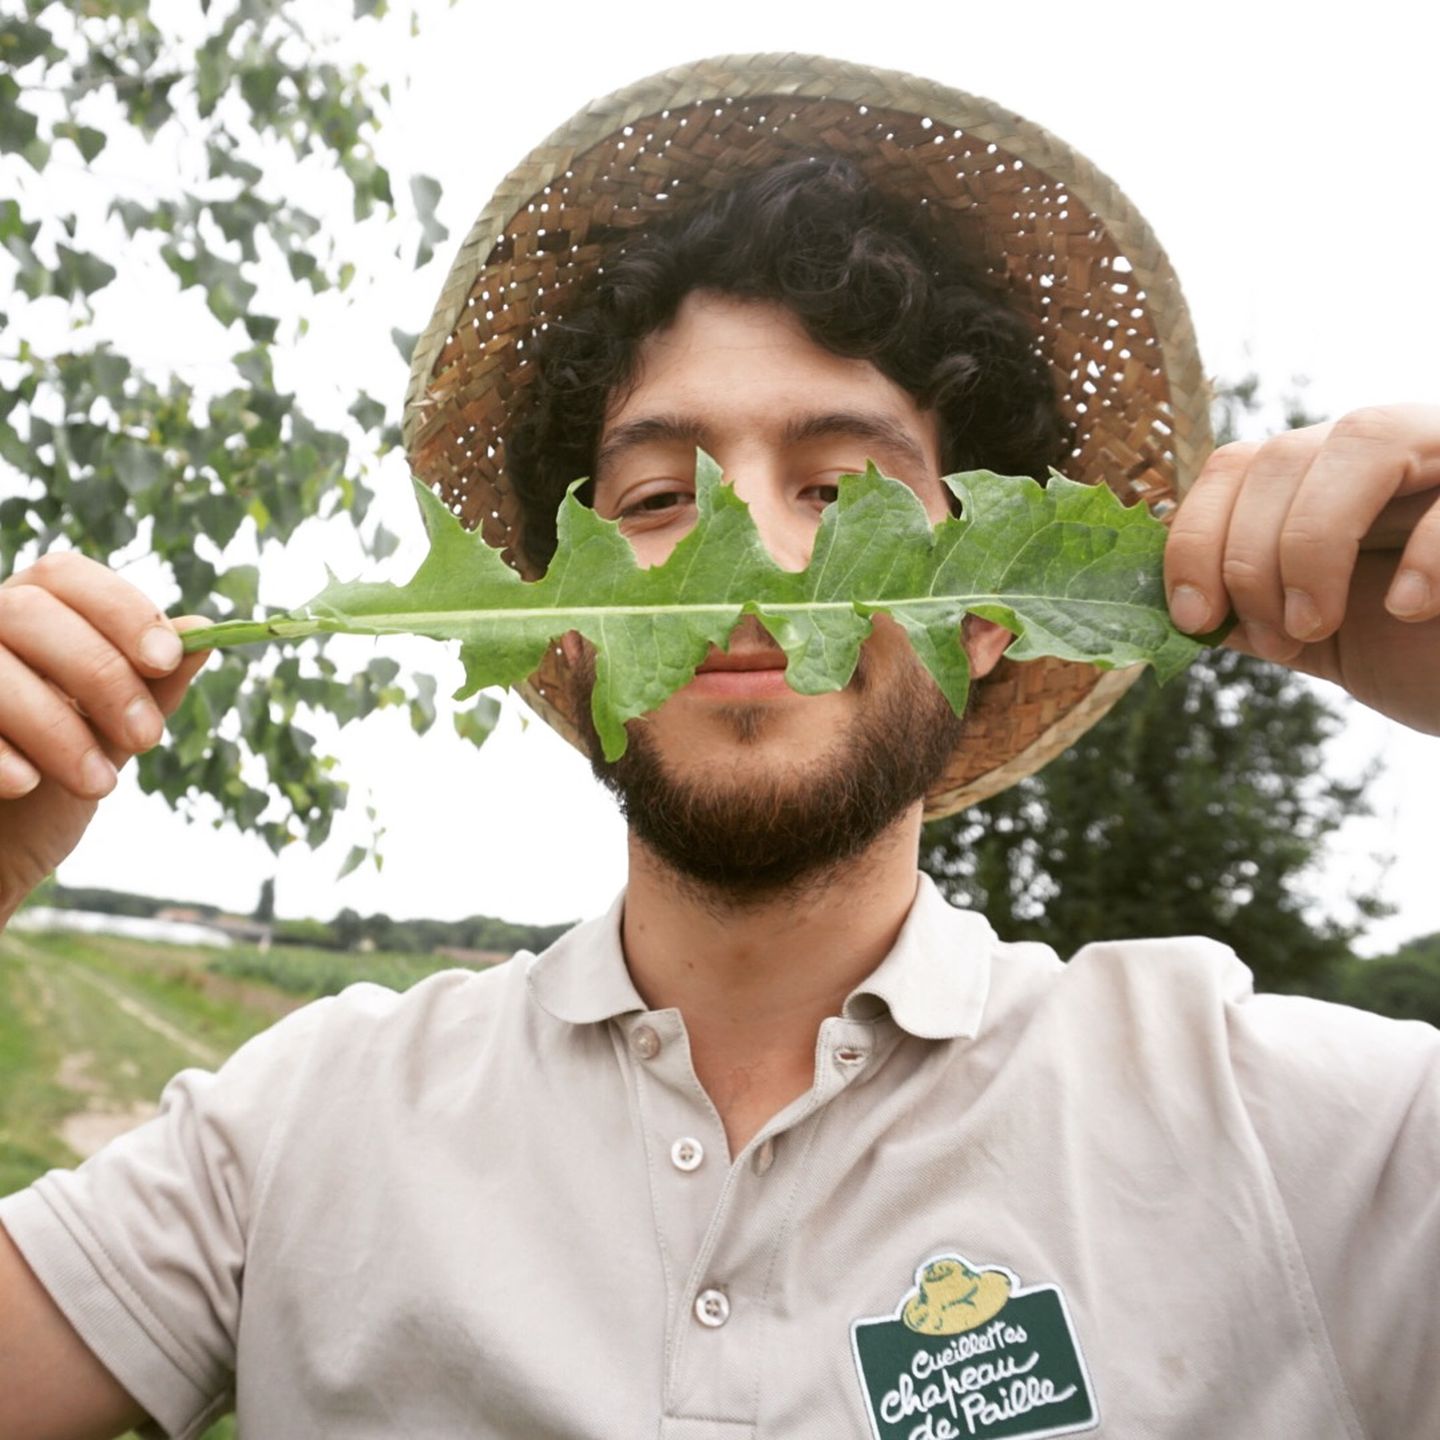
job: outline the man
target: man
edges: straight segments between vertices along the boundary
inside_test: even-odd
[[[747,623],[666,706],[631,727],[631,754],[604,773],[631,819],[629,886],[608,917],[577,928],[537,961],[431,979],[402,997],[367,986],[299,1011],[209,1075],[178,1076],[157,1121],[0,1206],[0,1433],[111,1435],[149,1414],[163,1434],[194,1436],[232,1401],[250,1434],[804,1436],[1418,1436],[1440,1431],[1434,1175],[1440,1156],[1440,1042],[1433,1031],[1291,998],[1253,997],[1235,959],[1202,939],[1089,946],[1066,967],[1041,947],[1005,944],[916,879],[920,815],[1025,773],[1112,698],[1087,674],[1004,661],[1005,631],[972,621],[963,638],[981,686],[966,723],[957,724],[891,626],[877,623],[852,686],[831,696],[796,696],[764,631]],[[531,158],[478,223],[416,360],[409,439],[416,467],[525,569],[544,565],[553,485],[590,470],[595,507],[618,521],[644,562],[663,558],[689,524],[696,443],[719,459],[780,564],[802,567],[838,476],[873,458],[943,516],[947,467],[1039,468],[1063,450],[1074,468],[1162,498],[1196,457],[1198,374],[1183,312],[1143,222],[1059,142],[968,96],[831,62],[761,58],[676,71],[594,105]],[[1173,523],[1166,571],[1176,623],[1199,632],[1238,612],[1233,645],[1329,678],[1405,723],[1440,731],[1440,414],[1378,410],[1210,458]],[[154,608],[99,567],[57,558],[0,589],[1,906],[7,914],[77,838],[115,763],[153,741],[193,670]],[[568,639],[534,691],[543,714],[583,740],[588,656]]]

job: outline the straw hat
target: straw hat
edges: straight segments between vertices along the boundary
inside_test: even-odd
[[[459,250],[430,323],[415,349],[405,409],[405,439],[413,471],[523,570],[521,511],[506,479],[504,433],[524,404],[528,379],[527,343],[634,229],[772,163],[822,151],[848,156],[881,189],[915,208],[939,234],[986,267],[1014,308],[1031,320],[1077,444],[1065,471],[1074,479],[1108,483],[1126,502],[1144,500],[1163,514],[1186,489],[1212,447],[1207,393],[1190,319],[1169,262],[1144,220],[1110,180],[1061,140],[993,102],[904,74],[806,55],[717,57],[668,70],[587,105],[526,157],[500,186]],[[1045,660],[1002,664],[974,690],[964,743],[927,797],[926,818],[948,814],[1004,788],[1036,770],[1103,716],[1139,674]],[[553,652],[521,693],[549,723],[579,746],[575,696],[562,659]]]

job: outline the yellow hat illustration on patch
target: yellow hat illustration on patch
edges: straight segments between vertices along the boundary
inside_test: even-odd
[[[920,1334],[947,1335],[963,1333],[985,1324],[1003,1308],[1011,1295],[1011,1281],[1008,1275],[997,1269],[975,1270],[956,1258],[941,1258],[928,1263],[918,1275],[916,1289],[903,1308],[901,1317],[906,1327]]]

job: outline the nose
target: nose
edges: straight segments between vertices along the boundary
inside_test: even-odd
[[[748,466],[743,471],[730,477],[737,494],[746,502],[753,522],[766,551],[780,568],[792,572],[803,571],[809,565],[820,515],[813,504],[794,495],[788,478],[778,467],[761,464]]]

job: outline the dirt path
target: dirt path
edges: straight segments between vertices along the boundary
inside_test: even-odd
[[[55,960],[32,947],[14,933],[5,933],[4,942],[24,961],[35,968],[37,974],[43,976],[47,968],[63,968],[67,976],[76,979],[102,993],[125,1014],[203,1064],[214,1067],[222,1063],[224,1055],[190,1036],[116,986],[81,965]]]
[[[64,1118],[57,1129],[61,1139],[82,1159],[87,1159],[113,1140],[133,1129],[153,1117],[157,1109],[155,1105],[145,1102],[135,1102],[126,1110],[88,1109],[76,1112]]]
[[[67,966],[67,974],[106,995],[123,1013],[164,1038],[177,1048],[206,1065],[215,1067],[222,1063],[224,1056],[219,1052],[188,1035],[109,982],[79,966]]]
[[[87,1159],[112,1140],[152,1118],[158,1108],[153,1102],[136,1101],[120,1106],[106,1098],[92,1072],[93,1054],[77,1052],[63,1056],[56,1077],[63,1089],[94,1097],[88,1105],[62,1118],[57,1128],[61,1140],[82,1159]],[[63,968],[67,978],[73,978],[100,993],[124,1015],[158,1035],[184,1054],[212,1068],[221,1064],[225,1056],[181,1030],[112,983],[77,964],[56,961],[30,946],[12,932],[3,936],[5,945],[32,969],[42,986],[42,1003],[50,1010],[56,1005],[53,989],[44,977],[49,967]]]

